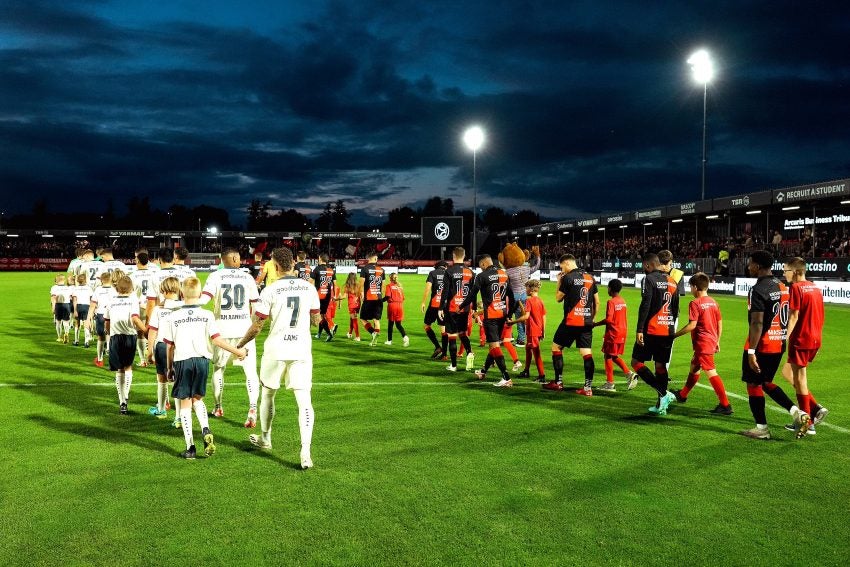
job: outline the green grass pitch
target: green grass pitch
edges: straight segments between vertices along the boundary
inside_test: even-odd
[[[797,441],[781,427],[790,417],[768,409],[773,441],[754,441],[735,434],[753,424],[745,399],[733,397],[734,416],[709,416],[717,401],[704,376],[686,404],[675,405],[664,419],[646,414],[655,396],[645,384],[628,393],[618,369],[618,393],[585,398],[569,393],[548,393],[529,380],[516,378],[514,389],[496,389],[466,373],[450,374],[428,358],[432,348],[422,330],[419,308],[425,277],[403,275],[410,348],[346,341],[347,311],[339,311],[340,335],[330,344],[314,342],[314,470],[297,471],[299,441],[294,398],[286,391],[279,393],[272,452],[253,450],[242,425],[248,401],[240,368],[227,368],[224,419],[210,421],[219,448],[214,457],[185,463],[177,455],[184,448],[181,432],[146,414],[155,397],[154,369],[135,369],[129,416],[119,416],[112,372],[92,366],[94,350],[56,344],[49,305],[50,274],[0,274],[0,288],[10,303],[0,313],[0,565],[330,565],[847,565],[850,561],[850,431],[847,346],[850,333],[850,308],[828,306],[823,348],[811,368],[810,383],[818,399],[832,411],[816,436]],[[744,396],[739,360],[747,326],[745,300],[720,296],[725,328],[717,365],[731,395]],[[676,343],[670,377],[681,384],[691,353],[688,337]],[[562,309],[554,301],[554,283],[545,282],[541,294],[548,308],[547,338],[553,335]],[[583,378],[578,353],[567,351],[565,380],[577,387]],[[600,328],[594,340],[598,383],[604,380]],[[626,290],[632,327],[639,293]],[[548,338],[543,346],[548,376],[552,374]]]

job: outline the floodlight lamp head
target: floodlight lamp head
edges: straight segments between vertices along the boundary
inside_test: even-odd
[[[483,145],[485,136],[483,129],[478,126],[474,126],[467,129],[464,133],[463,140],[468,149],[474,152],[478,151]]]
[[[700,49],[691,55],[686,62],[691,66],[693,77],[696,82],[704,85],[708,83],[714,78],[715,72],[714,65],[709,53],[704,49]]]

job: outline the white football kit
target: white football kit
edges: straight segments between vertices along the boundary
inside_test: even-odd
[[[271,327],[264,346],[261,366],[260,379],[265,387],[276,390],[280,388],[281,377],[285,379],[286,389],[310,390],[312,385],[312,339],[310,329],[310,314],[319,312],[319,298],[315,287],[305,280],[292,276],[285,276],[264,289],[254,309],[258,317],[271,317]]]

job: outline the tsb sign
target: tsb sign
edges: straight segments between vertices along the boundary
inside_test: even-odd
[[[441,246],[461,246],[463,243],[463,218],[459,216],[454,216],[450,217],[422,217],[421,240],[422,245]]]

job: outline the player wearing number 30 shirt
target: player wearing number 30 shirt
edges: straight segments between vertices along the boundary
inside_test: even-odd
[[[250,442],[259,448],[270,449],[272,423],[275,413],[275,397],[283,379],[286,388],[293,390],[298,408],[301,443],[301,465],[304,470],[313,466],[310,450],[314,420],[314,413],[311,400],[312,374],[312,347],[310,326],[319,324],[319,298],[316,288],[308,282],[297,277],[293,271],[293,264],[291,250],[279,247],[272,252],[272,260],[283,276],[264,289],[256,306],[254,322],[239,343],[243,345],[253,340],[261,331],[267,318],[271,320],[271,328],[264,345],[260,374],[262,389],[260,408],[260,423],[261,435],[250,435]]]
[[[213,301],[213,312],[216,318],[221,337],[234,346],[251,326],[251,306],[257,301],[259,296],[256,283],[250,274],[240,269],[241,261],[239,252],[233,248],[226,248],[221,255],[224,268],[211,273],[207,279],[202,293],[201,304]],[[259,379],[256,368],[256,348],[254,342],[246,345],[249,354],[240,363],[245,373],[249,402],[249,408],[245,426],[251,428],[255,427],[259,392]],[[213,359],[213,381],[216,406],[213,415],[220,418],[224,415],[222,402],[224,375],[225,368],[231,357],[230,352],[214,346]]]

